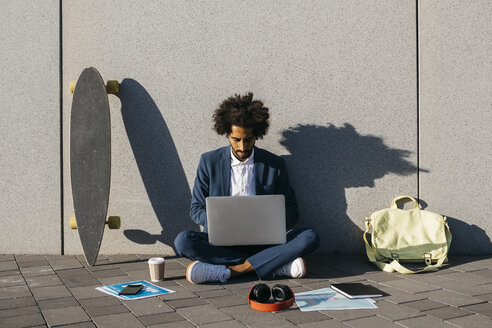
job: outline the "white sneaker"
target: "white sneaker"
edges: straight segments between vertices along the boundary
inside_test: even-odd
[[[186,274],[186,279],[190,282],[195,284],[199,284],[205,282],[218,282],[225,283],[229,279],[231,275],[231,271],[224,265],[215,265],[202,262],[198,261],[193,261],[195,262],[190,263],[187,269]]]
[[[283,277],[300,278],[305,276],[307,272],[307,270],[305,262],[303,258],[299,257],[300,258],[297,258],[291,262],[282,266],[272,273],[273,278],[274,277]]]

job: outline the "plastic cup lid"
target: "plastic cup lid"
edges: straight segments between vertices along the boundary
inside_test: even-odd
[[[165,262],[164,258],[160,257],[153,257],[155,258],[150,258],[148,261],[149,264],[161,264]]]

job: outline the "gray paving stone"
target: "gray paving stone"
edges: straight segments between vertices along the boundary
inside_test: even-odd
[[[235,293],[229,290],[225,289],[220,289],[216,290],[213,290],[200,292],[196,292],[197,295],[203,298],[210,298],[219,297],[236,295]]]
[[[166,260],[165,267],[165,271],[170,270],[175,270],[179,269],[184,271],[181,272],[185,273],[187,266],[184,265],[176,261],[172,260]]]
[[[225,284],[220,288],[215,288],[218,289],[222,289],[224,288],[228,290],[233,291],[249,288],[250,289],[256,284],[261,282],[255,280],[239,281],[231,280],[230,283]],[[267,281],[262,281],[262,283],[266,283],[267,285],[271,287],[275,284],[280,282],[275,281],[271,282]]]
[[[479,300],[487,301],[492,303],[492,293],[488,293],[488,294],[481,295],[477,295],[476,298],[481,299]]]
[[[49,326],[66,325],[75,323],[91,321],[89,317],[84,310],[79,306],[74,307],[63,308],[53,309],[48,309],[42,311],[44,317]]]
[[[147,262],[133,262],[131,263],[127,263],[121,264],[119,265],[120,269],[126,272],[128,271],[145,270],[149,270],[149,267]]]
[[[227,321],[233,319],[229,315],[210,305],[204,305],[200,306],[188,307],[178,309],[177,312],[194,324],[199,325],[210,323],[223,321]]]
[[[75,274],[71,275],[67,274],[63,275],[59,275],[64,284],[68,287],[81,287],[94,285],[99,283],[100,282],[89,273],[87,272],[83,274]],[[62,270],[65,271],[69,271],[67,270]]]
[[[478,257],[474,259],[471,263],[478,266],[485,268],[492,268],[492,257],[488,256],[483,256],[485,257]]]
[[[437,287],[415,281],[411,281],[406,279],[397,279],[399,280],[386,281],[381,284],[384,285],[397,289],[411,293],[417,293],[440,289]]]
[[[492,303],[481,303],[483,304],[478,304],[467,306],[461,307],[461,309],[474,312],[488,317],[492,317]]]
[[[114,255],[104,255],[108,258],[113,262],[119,263],[132,262],[137,261],[141,261],[141,257],[140,259],[137,255],[129,254],[118,254]]]
[[[230,320],[232,321],[216,322],[212,323],[198,326],[201,328],[242,328],[247,327],[236,320]]]
[[[13,298],[0,300],[0,310],[16,308],[21,307],[26,307],[36,305],[36,302],[33,297],[20,297],[16,298]]]
[[[135,280],[145,280],[150,281],[150,275],[148,270],[135,270],[133,271],[127,271],[126,274],[130,277]]]
[[[402,279],[414,281],[416,281],[434,286],[440,286],[440,283],[444,281],[449,281],[447,282],[454,281],[454,280],[446,277],[446,275],[438,275],[433,272],[429,272],[431,273],[419,274],[415,274],[401,275]]]
[[[250,327],[295,327],[295,325],[276,315],[274,313],[257,311],[252,309],[249,305],[243,305],[239,306],[231,307],[224,308],[221,310],[233,318],[237,319],[240,322]]]
[[[37,266],[33,267],[23,268],[20,269],[22,274],[25,278],[32,277],[50,275],[55,275],[55,271],[48,265],[44,266]]]
[[[376,286],[376,287],[383,291],[386,295],[382,297],[383,300],[394,303],[399,304],[397,303],[402,303],[416,301],[420,300],[425,298],[418,294],[414,294],[410,293],[394,288],[386,286],[380,284]]]
[[[395,324],[391,321],[381,317],[376,316],[372,316],[372,317],[363,318],[351,320],[345,323],[351,326],[351,327],[358,328],[391,328],[395,327]]]
[[[362,282],[366,282],[366,280],[364,277],[356,275],[357,276],[348,276],[342,277],[330,278],[330,282],[333,283],[343,283]]]
[[[484,277],[488,279],[491,279],[492,277],[492,270],[490,269],[485,269],[483,270],[474,271],[472,272],[474,275],[478,275]]]
[[[190,298],[186,299],[181,299],[165,301],[167,302],[165,303],[174,309],[177,309],[182,308],[209,304],[205,299],[199,298]]]
[[[477,285],[473,285],[473,284],[467,281],[460,281],[454,280],[452,281],[444,281],[439,283],[439,287],[467,295],[471,296],[475,296],[490,293],[492,293],[492,284]]]
[[[492,276],[486,276],[477,274],[477,272],[470,272],[466,273],[460,272],[455,272],[457,273],[453,273],[446,275],[446,279],[447,278],[463,282],[464,281],[465,281],[470,284],[475,285],[479,285],[492,283]]]
[[[8,276],[19,275],[21,274],[20,270],[8,270],[6,271],[0,271],[0,277]]]
[[[0,318],[4,318],[17,316],[33,314],[41,312],[37,306],[30,306],[28,307],[17,308],[2,310],[0,310]]]
[[[105,278],[112,277],[123,276],[128,277],[128,276],[125,272],[120,269],[111,269],[109,270],[104,270],[96,271],[92,272],[92,275],[96,278]]]
[[[344,323],[334,320],[330,319],[330,320],[321,321],[317,322],[313,322],[304,324],[299,324],[299,327],[304,328],[327,328],[325,327],[334,328],[346,328],[350,327],[350,326]]]
[[[177,286],[172,288],[175,292],[176,293],[166,294],[158,297],[165,301],[169,300],[178,299],[189,298],[198,297],[198,295],[181,286]]]
[[[288,309],[282,311],[276,312],[276,316],[277,315],[295,324],[301,324],[313,322],[325,321],[330,318],[326,316],[326,315],[316,311],[308,312],[302,312],[298,309]]]
[[[177,321],[179,322],[160,323],[162,324],[150,325],[146,327],[153,328],[195,328],[196,326],[187,321]]]
[[[175,259],[175,260],[186,268],[192,261],[186,258],[183,257],[179,258]]]
[[[109,261],[109,260],[101,260],[100,262],[99,258],[96,263],[97,264],[93,266],[89,266],[84,262],[83,264],[85,269],[90,272],[102,271],[106,270],[115,269],[119,269],[119,268],[118,264],[114,264]],[[103,261],[105,262],[103,263],[102,261]]]
[[[483,267],[475,265],[474,263],[461,263],[463,264],[451,265],[451,267],[452,269],[457,271],[464,272],[471,272],[484,269],[483,268]]]
[[[428,299],[425,299],[421,300],[410,302],[400,304],[400,306],[403,306],[408,307],[417,311],[423,311],[440,308],[448,306],[448,305],[443,303]]]
[[[133,313],[138,316],[148,315],[155,314],[163,313],[174,312],[174,309],[172,308],[163,301],[156,297],[149,298],[132,301],[126,301],[122,303]]]
[[[481,315],[475,314],[473,315],[467,316],[448,320],[448,322],[459,327],[468,328],[477,328],[492,327],[492,320],[489,318]]]
[[[423,313],[436,317],[442,320],[446,320],[456,318],[473,314],[473,312],[458,308],[449,306],[447,307],[429,310],[427,310],[421,313]]]
[[[110,285],[115,284],[126,283],[135,281],[135,280],[128,276],[115,276],[117,277],[102,278],[98,278],[97,281],[98,281],[103,285]]]
[[[61,280],[59,279],[57,275],[49,275],[45,276],[41,276],[25,278],[25,280],[30,288],[35,288],[46,287],[62,285],[63,284]]]
[[[426,328],[430,327],[435,328],[456,328],[456,326],[454,326],[441,320],[431,316],[424,316],[420,317],[402,320],[397,322],[397,324],[401,325],[408,328]]]
[[[151,282],[154,284],[161,287],[174,290],[177,287],[181,287],[179,284],[174,281],[170,279],[165,278],[163,281],[155,282]],[[149,278],[145,279],[139,279],[142,280],[149,280]]]
[[[129,309],[122,304],[118,304],[116,305],[112,305],[96,307],[89,307],[85,308],[85,310],[89,315],[92,318],[100,316],[106,316],[115,314],[119,314],[126,313],[130,312]]]
[[[121,305],[122,303],[118,298],[111,296],[109,296],[105,294],[106,296],[94,298],[90,298],[84,299],[79,300],[80,305],[84,308],[97,307],[101,307],[115,305]]]
[[[32,289],[32,292],[35,299],[39,301],[40,300],[52,299],[66,297],[70,297],[72,296],[68,289],[65,286],[61,285],[62,286],[58,286],[44,287]]]
[[[30,327],[40,325],[45,325],[45,321],[41,313],[34,313],[36,314],[31,314],[13,317],[5,318],[0,318],[0,327],[16,328],[17,327]]]
[[[0,287],[0,300],[7,299],[17,298],[22,297],[31,296],[31,293],[28,287],[24,285],[25,286],[22,286]]]
[[[118,314],[105,316],[101,316],[93,318],[94,322],[98,328],[143,328],[145,327],[133,314],[129,313],[124,313],[122,314]]]
[[[9,261],[15,261],[15,257],[13,255],[9,255],[1,254],[0,257],[0,262]]]
[[[0,277],[0,287],[18,286],[22,285],[26,285],[26,283],[22,275],[19,274],[17,275],[6,276]]]
[[[362,277],[370,281],[377,282],[377,283],[387,281],[396,280],[394,275],[393,274],[381,271],[379,272],[371,272],[363,275]]]
[[[319,311],[319,312],[337,320],[342,322],[361,318],[365,318],[370,317],[375,315],[374,312],[364,309],[361,309],[357,310],[327,310]]]
[[[71,297],[65,297],[61,298],[43,300],[40,300],[37,302],[40,309],[43,310],[54,309],[59,308],[70,307],[79,306],[79,304],[75,298]]]
[[[75,298],[79,300],[91,298],[102,297],[104,297],[108,295],[104,293],[95,289],[96,287],[100,287],[101,285],[97,284],[99,285],[86,286],[82,287],[77,287],[69,288],[69,290]]]
[[[186,279],[186,270],[184,269],[166,269],[164,274],[164,278],[171,279]],[[149,275],[149,272],[146,273]]]
[[[17,262],[20,268],[24,268],[35,267],[44,266],[48,265],[48,264],[45,258],[40,256],[38,256],[26,261],[19,261],[19,259],[17,259]]]
[[[465,295],[451,291],[445,290],[435,290],[435,291],[420,293],[420,295],[428,298],[434,300],[450,305],[458,307],[462,306],[483,303],[483,301],[478,298],[470,296]]]
[[[206,299],[206,301],[213,305],[215,307],[220,309],[221,308],[247,304],[247,299],[238,295],[227,295],[229,296],[215,297]]]
[[[164,323],[171,323],[183,321],[187,321],[186,320],[181,314],[175,312],[172,312],[168,313],[156,314],[152,315],[140,316],[139,319],[146,325],[154,325]]]
[[[377,303],[377,309],[371,310],[367,310],[379,316],[392,321],[400,320],[415,317],[422,316],[422,314],[410,308],[397,305],[393,303],[384,300]]]
[[[81,322],[83,323],[68,324],[70,325],[57,326],[57,327],[70,328],[96,328],[96,327],[93,322]]]
[[[73,256],[46,256],[46,258],[51,267],[56,271],[59,270],[71,269],[78,268],[82,268],[83,266],[78,260],[78,259]]]
[[[179,279],[175,281],[181,286],[184,287],[190,291],[195,292],[206,291],[210,290],[223,289],[224,287],[223,285],[211,283],[201,284],[193,284],[189,282],[184,279]]]

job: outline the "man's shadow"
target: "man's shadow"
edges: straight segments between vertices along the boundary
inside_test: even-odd
[[[157,240],[169,246],[174,247],[174,238],[181,230],[196,230],[196,226],[191,221],[189,217],[189,206],[191,198],[191,194],[187,180],[172,137],[161,112],[145,88],[133,79],[124,79],[120,85],[120,91],[117,95],[121,101],[121,111],[124,124],[133,153],[143,182],[154,211],[162,228],[162,233],[158,235],[152,235],[144,230],[134,229],[125,230],[124,235],[133,242],[140,244],[154,244]]]
[[[347,215],[347,203],[345,195],[345,188],[364,187],[374,187],[375,180],[381,178],[387,174],[408,175],[416,174],[418,168],[408,159],[412,152],[405,150],[393,149],[385,145],[382,138],[376,136],[359,134],[352,125],[346,123],[343,127],[337,127],[333,125],[322,126],[316,125],[298,125],[282,132],[282,139],[280,143],[292,154],[284,157],[289,170],[289,175],[296,193],[302,217],[302,225],[315,227],[322,238],[322,244],[320,250],[323,252],[362,253],[364,249],[362,236],[363,232]]]

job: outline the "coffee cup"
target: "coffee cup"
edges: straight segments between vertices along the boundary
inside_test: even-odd
[[[162,281],[164,278],[165,261],[164,258],[160,257],[154,257],[156,258],[151,258],[148,260],[150,275],[151,281],[154,282]]]

